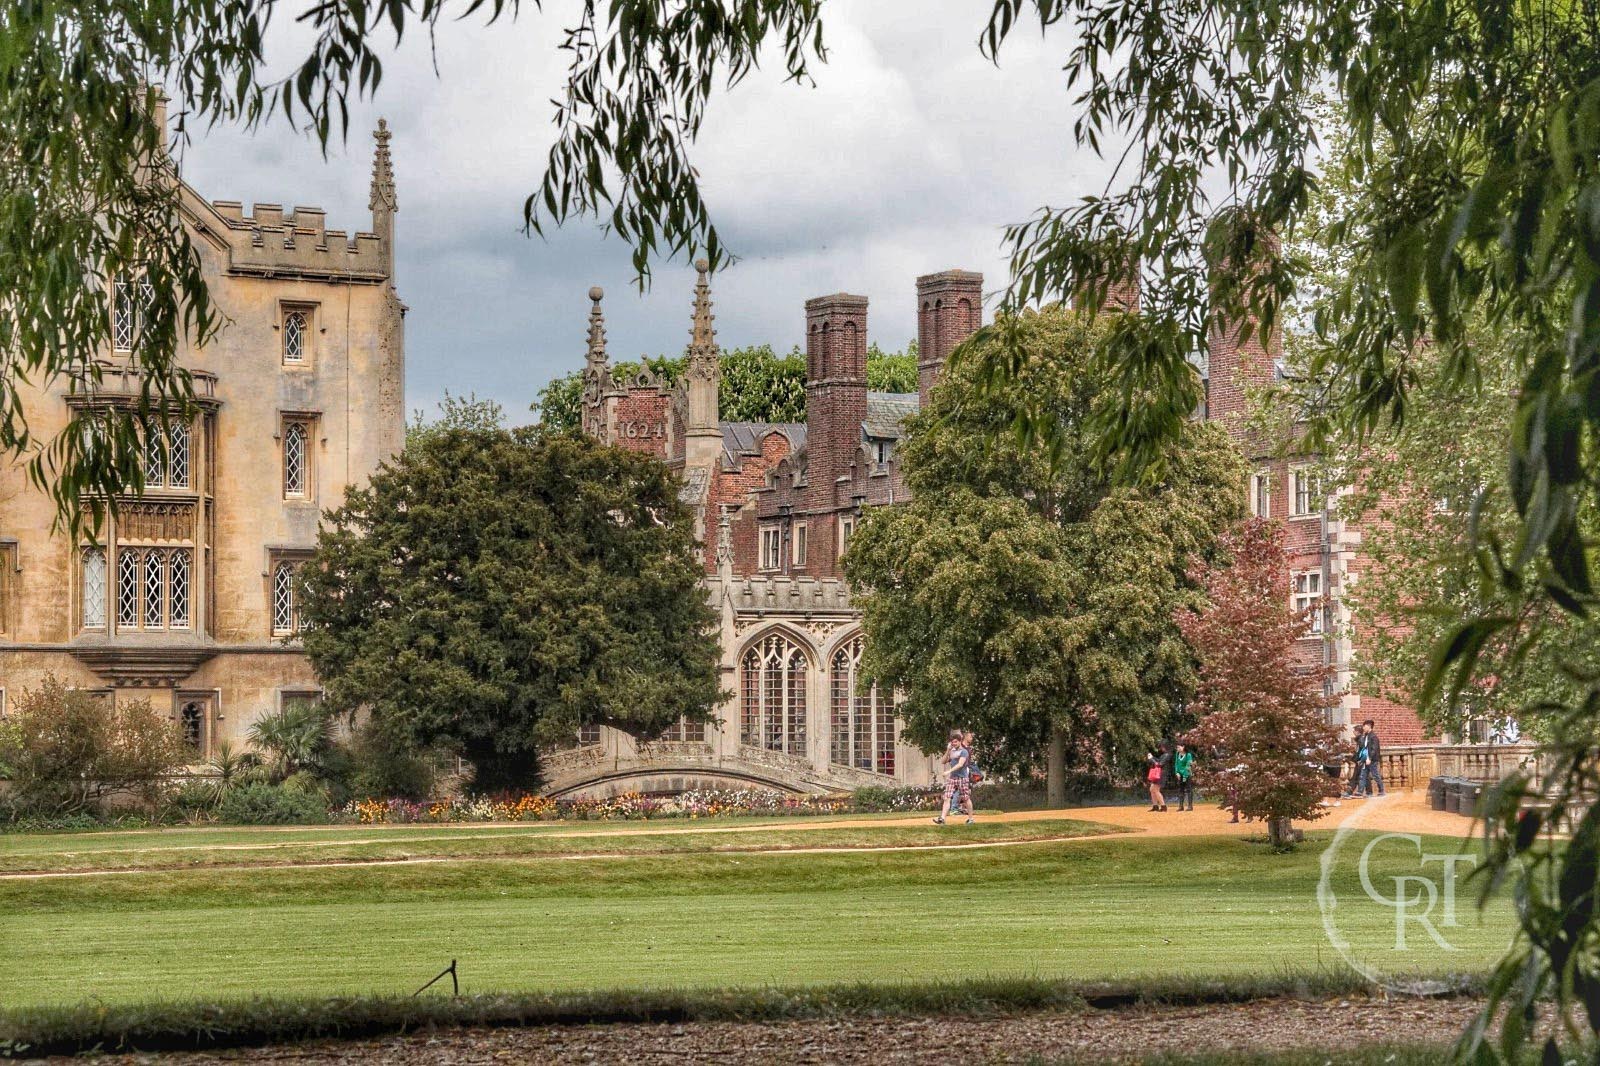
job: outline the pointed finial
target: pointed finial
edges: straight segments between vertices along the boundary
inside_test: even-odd
[[[586,361],[591,366],[603,366],[607,361],[604,319],[601,303],[604,293],[601,287],[595,286],[588,291],[592,306],[589,317],[587,354]]]
[[[715,378],[719,371],[720,354],[716,344],[709,281],[709,264],[706,259],[700,258],[694,264],[698,274],[695,290],[690,343],[688,353],[688,369],[691,377]]]
[[[380,211],[397,212],[397,197],[389,145],[392,135],[384,118],[380,118],[374,134],[376,144],[368,209],[376,213]]]

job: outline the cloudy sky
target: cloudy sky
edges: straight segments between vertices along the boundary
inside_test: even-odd
[[[914,335],[914,277],[950,267],[983,271],[990,290],[1005,278],[1000,229],[1046,203],[1059,204],[1101,186],[1107,166],[1071,141],[1072,108],[1060,69],[1068,39],[1019,32],[996,68],[975,45],[989,4],[958,0],[830,0],[824,12],[829,62],[816,70],[815,87],[784,84],[777,63],[713,103],[695,156],[714,217],[739,261],[713,282],[720,343],[727,347],[767,342],[783,350],[802,338],[804,299],[841,290],[869,296],[871,337],[894,349]],[[372,129],[379,114],[390,122],[399,196],[397,281],[407,305],[408,406],[431,408],[446,391],[496,399],[518,420],[546,380],[582,365],[588,287],[603,285],[612,358],[680,351],[686,341],[693,276],[685,263],[661,264],[648,294],[636,291],[626,248],[583,221],[545,241],[520,233],[521,203],[537,184],[551,136],[549,101],[563,82],[564,65],[555,45],[566,20],[562,3],[548,3],[542,15],[528,4],[519,23],[488,28],[449,23],[438,35],[436,57],[417,39],[390,60],[378,97],[354,115],[351,141],[324,160],[316,145],[281,124],[252,136],[224,130],[195,141],[182,156],[183,173],[206,197],[325,207],[330,228],[366,229]]]

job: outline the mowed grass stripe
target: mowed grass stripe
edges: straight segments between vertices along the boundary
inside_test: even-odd
[[[985,851],[856,855],[694,855],[630,858],[599,865],[467,861],[446,866],[333,870],[177,871],[140,877],[0,884],[10,966],[0,968],[0,1001],[17,1006],[81,1001],[131,1002],[157,997],[410,992],[453,958],[460,959],[465,989],[475,992],[604,988],[689,988],[903,981],[961,977],[1053,977],[1094,980],[1190,975],[1224,977],[1341,965],[1324,935],[1315,897],[1322,838],[1292,856],[1275,856],[1237,839],[1106,839]],[[1466,906],[1454,953],[1418,952],[1382,960],[1390,970],[1437,972],[1482,969],[1503,950],[1509,936],[1509,909],[1496,904],[1483,922]],[[1346,929],[1358,942],[1383,945],[1394,927],[1390,911],[1348,907]],[[1359,894],[1354,869],[1335,880],[1342,900]],[[1435,841],[1430,850],[1459,849],[1460,841]],[[48,957],[48,967],[15,964]]]
[[[299,843],[316,844],[328,841],[369,841],[391,839],[429,839],[447,836],[618,834],[694,833],[836,826],[879,821],[892,822],[924,817],[924,812],[889,812],[840,815],[790,816],[729,815],[691,819],[526,822],[389,824],[344,824],[309,826],[177,826],[149,828],[0,833],[0,857],[32,853],[112,851],[274,846]]]
[[[805,828],[779,834],[773,828],[714,827],[696,831],[680,829],[630,833],[541,831],[357,837],[333,840],[217,845],[164,845],[80,852],[62,840],[59,851],[36,850],[0,856],[0,879],[8,875],[110,870],[128,871],[223,866],[349,863],[464,858],[612,855],[774,849],[903,847],[995,843],[1087,836],[1126,830],[1071,818],[941,828],[932,824],[896,827],[865,825]]]

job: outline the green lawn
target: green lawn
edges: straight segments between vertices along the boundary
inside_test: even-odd
[[[0,873],[29,871],[60,872],[108,869],[152,869],[447,857],[466,858],[610,854],[645,854],[787,848],[909,846],[945,843],[1031,840],[1092,835],[1119,830],[1069,818],[1007,823],[983,822],[970,827],[942,828],[929,822],[914,827],[861,825],[793,831],[795,820],[760,822],[730,819],[711,823],[676,821],[616,824],[578,823],[506,827],[446,826],[351,826],[338,829],[140,831],[117,834],[43,834],[0,837]]]
[[[1189,975],[1225,976],[1343,968],[1324,931],[1315,893],[1326,837],[1314,834],[1308,846],[1286,857],[1234,838],[1157,839],[1122,837],[962,851],[806,855],[693,853],[550,862],[485,859],[391,867],[233,870],[181,869],[134,875],[0,881],[0,1003],[15,1006],[83,1001],[130,1002],[157,997],[409,992],[457,957],[466,992],[921,981],[956,977],[1033,976],[1090,980]],[[1362,900],[1352,858],[1334,873],[1341,929],[1387,972],[1480,971],[1508,942],[1509,908],[1494,905],[1485,920],[1463,899],[1461,928],[1447,930],[1454,952],[1439,951],[1413,932],[1411,951],[1392,952],[1393,911]],[[1375,883],[1418,870],[1403,848],[1380,851],[1371,870]],[[1430,841],[1430,851],[1461,849],[1460,841]]]

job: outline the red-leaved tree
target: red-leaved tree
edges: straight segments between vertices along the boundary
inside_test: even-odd
[[[1223,555],[1217,563],[1197,567],[1193,575],[1206,592],[1208,603],[1202,610],[1181,610],[1175,620],[1200,661],[1199,687],[1193,706],[1202,720],[1184,739],[1198,754],[1195,771],[1199,782],[1234,794],[1240,812],[1265,819],[1273,847],[1284,848],[1292,841],[1292,819],[1314,820],[1326,812],[1320,801],[1338,793],[1338,781],[1322,769],[1337,763],[1340,733],[1323,719],[1325,666],[1296,657],[1296,641],[1308,633],[1317,604],[1303,611],[1292,611],[1289,601],[1290,578],[1280,525],[1254,518],[1222,537]]]

